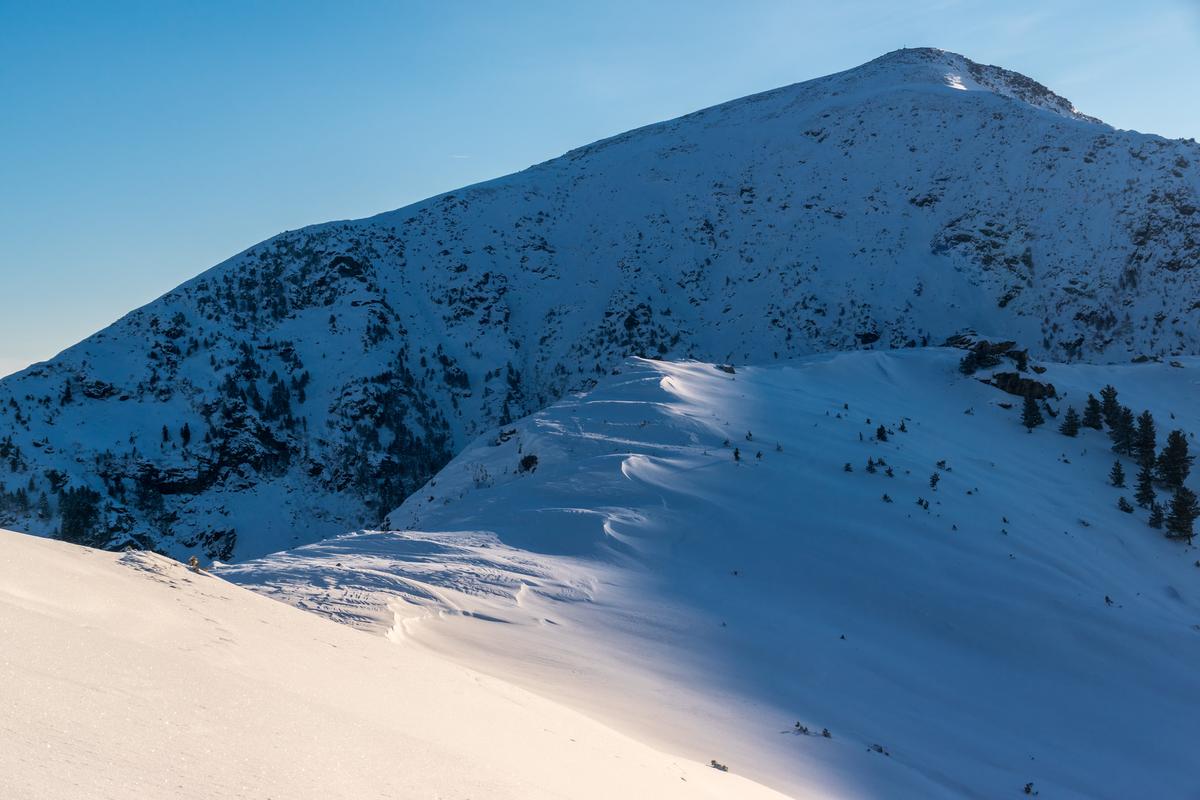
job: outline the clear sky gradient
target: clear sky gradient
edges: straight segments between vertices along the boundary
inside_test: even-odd
[[[519,169],[605,136],[745,95],[842,70],[903,46],[937,46],[1023,72],[1069,98],[1081,110],[1117,126],[1175,137],[1200,137],[1200,0],[989,2],[930,0],[926,2],[790,2],[761,0],[661,2],[304,2],[0,2],[0,375],[42,360],[234,253],[278,232],[325,220],[366,216]]]

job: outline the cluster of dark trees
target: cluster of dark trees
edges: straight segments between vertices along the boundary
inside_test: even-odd
[[[1149,509],[1149,525],[1154,528],[1165,528],[1167,537],[1187,539],[1191,544],[1196,519],[1200,517],[1200,504],[1195,493],[1185,485],[1194,457],[1190,453],[1185,431],[1177,429],[1170,432],[1162,449],[1158,450],[1156,422],[1148,410],[1136,416],[1130,407],[1120,404],[1116,387],[1108,385],[1099,391],[1100,399],[1089,393],[1082,415],[1073,407],[1068,408],[1058,429],[1064,436],[1077,437],[1082,429],[1106,430],[1117,456],[1108,478],[1114,487],[1126,487],[1126,475],[1120,457],[1132,458],[1138,469],[1135,481],[1135,500],[1140,507]],[[1022,424],[1030,431],[1045,421],[1037,401],[1027,396],[1022,411]],[[1156,486],[1171,494],[1165,506],[1157,501]],[[1122,496],[1117,506],[1130,514],[1135,508]]]

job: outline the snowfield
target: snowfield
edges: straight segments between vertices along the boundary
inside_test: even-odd
[[[165,557],[135,551],[121,555],[0,531],[0,796],[9,800],[91,800],[95,798],[320,798],[475,798],[773,798],[779,795],[731,774],[657,752],[553,702],[412,647],[401,647],[253,594],[210,575],[198,574]]]
[[[1051,798],[1192,797],[1200,788],[1192,757],[1200,736],[1200,551],[1146,526],[1146,512],[1121,513],[1116,499],[1134,492],[1107,485],[1113,457],[1106,433],[1085,429],[1073,440],[1056,432],[1061,412],[1112,382],[1126,404],[1155,413],[1161,442],[1169,428],[1198,429],[1200,359],[1129,366],[1053,365],[1028,376],[1055,384],[1059,418],[1029,434],[1019,424],[1020,399],[957,372],[961,349],[824,355],[770,367],[736,367],[732,374],[707,364],[636,360],[595,389],[481,437],[388,518],[394,530],[355,533],[218,570],[218,574],[276,598],[387,637],[409,652],[414,645],[545,694],[662,748],[702,762],[714,757],[738,773],[798,797],[1020,797],[1025,784]]]

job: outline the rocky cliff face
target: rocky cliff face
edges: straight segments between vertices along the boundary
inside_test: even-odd
[[[48,361],[0,382],[0,524],[103,546],[129,544],[225,559],[251,556],[377,522],[479,432],[585,386],[632,354],[764,363],[827,349],[920,347],[966,328],[1019,341],[1036,356],[1062,360],[1114,361],[1200,351],[1200,146],[1108,128],[1031,79],[939,50],[900,50],[854,70],[743,99],[593,144],[522,172],[365,220],[317,225],[257,244]]]

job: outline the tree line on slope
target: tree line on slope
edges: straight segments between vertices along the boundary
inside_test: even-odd
[[[1157,530],[1165,527],[1167,537],[1193,541],[1195,520],[1200,517],[1200,499],[1185,483],[1195,457],[1190,454],[1186,433],[1178,428],[1170,432],[1161,451],[1157,450],[1157,430],[1153,415],[1147,409],[1136,417],[1131,408],[1119,402],[1117,389],[1110,384],[1100,390],[1100,400],[1089,392],[1082,416],[1073,406],[1069,406],[1058,431],[1068,437],[1077,437],[1084,427],[1099,431],[1106,429],[1117,457],[1109,473],[1109,482],[1113,487],[1126,488],[1126,475],[1120,457],[1131,458],[1138,467],[1134,498],[1138,505],[1149,510],[1148,524]],[[1033,396],[1025,396],[1020,420],[1029,432],[1046,422],[1042,410]],[[1157,501],[1155,485],[1162,487],[1172,495],[1165,507]],[[1118,499],[1118,508],[1128,514],[1134,511],[1133,505],[1123,496]]]

